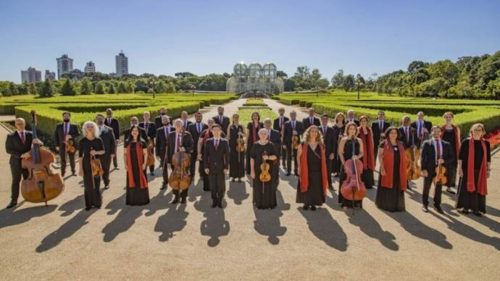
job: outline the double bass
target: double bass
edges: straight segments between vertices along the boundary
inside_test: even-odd
[[[64,189],[64,182],[61,175],[52,171],[51,164],[55,161],[55,157],[53,153],[38,144],[33,144],[32,147],[29,158],[22,159],[22,168],[29,170],[29,176],[21,182],[21,193],[24,199],[29,202],[36,203],[45,202],[46,206],[48,201],[53,199],[61,194]],[[36,127],[37,120],[35,111],[31,111],[32,123],[32,130],[33,138],[37,138]]]

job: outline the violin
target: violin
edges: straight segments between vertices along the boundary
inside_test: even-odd
[[[96,158],[95,156],[91,156],[90,165],[91,163],[91,169],[93,177],[96,177],[103,176],[104,172],[100,159]]]
[[[188,189],[191,183],[192,177],[190,174],[189,168],[191,164],[190,161],[190,154],[183,151],[178,151],[173,155],[172,160],[173,171],[171,173],[168,182],[170,186],[171,186],[173,190],[184,190]]]
[[[74,140],[73,138],[69,138],[65,143],[66,151],[69,154],[74,154],[76,153],[76,149],[75,145]]]
[[[261,172],[259,176],[259,180],[263,183],[266,183],[270,181],[271,179],[271,175],[269,171],[270,169],[270,164],[266,161],[268,160],[264,160],[261,164],[260,166]],[[267,155],[267,153],[264,153],[264,155]]]
[[[22,159],[21,166],[29,171],[29,176],[21,182],[21,193],[24,199],[29,202],[37,203],[44,202],[46,206],[48,201],[55,198],[61,194],[64,189],[64,182],[60,174],[52,172],[51,165],[55,160],[55,155],[51,152],[38,144],[33,144],[30,154],[30,158]],[[35,111],[31,111],[32,123],[32,130],[33,138],[37,139],[36,126],[37,120]]]
[[[421,169],[418,162],[418,159],[420,159],[420,149],[417,148],[413,146],[411,147],[406,149],[405,152],[406,157],[408,161],[407,162],[407,170],[406,170],[408,177],[409,180],[414,180],[418,179],[421,175]]]
[[[293,135],[292,138],[292,148],[295,150],[297,150],[300,144],[299,136],[297,135]]]
[[[147,150],[147,159],[146,164],[148,167],[153,166],[155,165],[154,148],[154,142],[151,138],[148,143]]]
[[[245,141],[242,133],[240,131],[238,134],[238,137],[236,141],[236,151],[239,152],[245,152]]]
[[[446,169],[443,164],[439,164],[436,168],[436,175],[434,178],[434,182],[436,185],[441,184],[439,185],[443,185],[447,184],[447,178],[445,174],[446,173]]]
[[[350,159],[345,161],[344,165],[347,177],[344,181],[341,187],[341,193],[343,197],[347,200],[357,201],[361,200],[365,197],[367,193],[366,188],[364,184],[361,180],[361,176],[359,172],[363,170],[363,165],[362,161],[358,159],[354,160],[355,159]]]

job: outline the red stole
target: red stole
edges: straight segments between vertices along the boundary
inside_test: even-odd
[[[360,133],[360,137],[362,141],[363,145],[364,154],[363,159],[363,164],[364,170],[369,169],[369,170],[373,170],[375,169],[374,148],[372,132],[370,128],[365,128],[368,132],[369,133],[365,135],[363,131],[364,130],[361,126],[360,128],[361,132]]]
[[[302,152],[300,160],[300,192],[307,192],[309,186],[308,169],[308,156],[307,158],[309,146],[306,142],[302,146]],[[327,174],[326,155],[325,148],[324,144],[320,144],[321,156],[320,154],[321,160],[321,168],[322,178],[323,192],[326,197],[328,184]]]
[[[455,139],[455,147],[456,153],[455,155],[457,158],[458,159],[460,148],[460,144],[461,144],[458,133],[458,128],[454,125],[453,124],[451,125],[452,127]],[[441,127],[441,131],[444,133],[446,129],[446,125],[444,125]]]
[[[389,141],[386,141],[383,150],[383,165],[385,169],[386,175],[381,177],[381,186],[385,188],[393,188],[394,185],[393,180],[393,174],[395,171],[393,170],[394,160],[394,155],[395,151]],[[399,168],[400,180],[400,187],[404,192],[407,188],[407,172],[406,174],[407,161],[406,157],[402,143],[398,141],[398,151],[400,158]]]
[[[140,188],[144,189],[148,188],[148,183],[145,175],[143,171],[142,172],[142,167],[144,163],[144,158],[143,149],[142,145],[138,142],[136,144],[136,152],[138,160],[140,183]],[[126,158],[128,170],[127,171],[127,175],[129,183],[129,188],[133,188],[137,187],[137,184],[134,179],[134,175],[132,170],[133,168],[132,164],[131,151],[131,145],[129,144],[126,149],[127,151],[127,160]]]
[[[480,168],[479,173],[479,177],[476,185],[474,174],[474,167],[475,149],[474,140],[471,133],[469,140],[468,155],[467,180],[467,188],[468,192],[474,192],[476,191],[483,196],[487,195],[487,154],[486,145],[484,139],[480,139],[483,151],[483,157]]]

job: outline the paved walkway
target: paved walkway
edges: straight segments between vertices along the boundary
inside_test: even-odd
[[[316,212],[302,211],[295,202],[295,179],[282,176],[278,194],[279,206],[276,210],[254,210],[251,203],[251,186],[247,183],[228,183],[225,209],[210,209],[210,195],[202,191],[200,182],[190,189],[187,205],[171,205],[172,195],[170,191],[160,191],[161,180],[159,170],[150,185],[151,204],[143,207],[129,207],[124,205],[124,169],[112,171],[111,188],[103,192],[103,209],[86,213],[83,209],[83,191],[80,177],[67,178],[65,192],[47,207],[24,202],[14,210],[0,210],[0,280],[72,280],[356,280],[497,280],[500,273],[500,194],[496,183],[500,182],[500,154],[493,157],[487,215],[480,218],[458,214],[453,208],[453,197],[443,194],[445,216],[432,212],[423,214],[420,209],[421,179],[417,182],[419,187],[405,195],[407,213],[387,213],[374,207],[375,190],[370,190],[364,204],[365,209],[352,215],[339,209],[336,195],[329,193],[326,204]],[[0,127],[0,166],[5,175],[0,178],[0,208],[8,203],[10,194],[10,176],[7,156],[4,150],[6,131]],[[238,99],[225,106],[227,115],[231,115],[243,101]],[[216,115],[216,106],[205,110],[204,119]],[[277,110],[277,102],[268,99],[269,106]],[[285,105],[287,112],[293,108]]]

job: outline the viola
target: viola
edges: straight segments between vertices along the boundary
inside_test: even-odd
[[[189,168],[191,164],[190,161],[190,154],[183,151],[178,151],[173,155],[172,160],[173,171],[171,172],[168,183],[174,190],[184,190],[188,189],[191,183],[192,177],[190,174]]]
[[[407,171],[406,169],[407,175],[409,180],[414,180],[418,179],[421,175],[421,169],[418,162],[419,162],[420,156],[420,149],[417,148],[413,146],[411,147],[406,149],[405,151],[405,155],[408,161],[407,162]]]
[[[299,136],[298,135],[294,135],[293,137],[292,135],[292,147],[294,150],[298,149],[298,148],[300,144]]]
[[[147,150],[147,159],[146,164],[148,167],[153,166],[155,165],[154,148],[154,142],[151,138],[148,143]]]
[[[263,183],[266,183],[270,181],[271,179],[271,175],[269,171],[270,169],[270,164],[266,161],[264,161],[260,166],[261,172],[259,176],[259,180]]]
[[[90,165],[91,163],[91,169],[93,177],[96,177],[103,176],[104,172],[101,161],[97,157],[93,156],[91,156]]]
[[[30,153],[31,157],[26,159],[22,159],[21,166],[29,171],[29,176],[21,182],[21,193],[24,199],[29,202],[37,203],[44,202],[46,206],[48,201],[53,199],[61,194],[64,189],[64,182],[60,174],[52,172],[51,165],[55,160],[55,155],[51,152],[38,144],[33,144]],[[33,139],[37,138],[36,128],[37,122],[35,111],[31,111],[32,123],[32,129]]]
[[[436,184],[444,185],[447,184],[447,178],[445,174],[446,174],[446,169],[443,164],[439,164],[436,168],[436,175],[434,178],[435,185]]]
[[[240,131],[238,134],[238,137],[236,141],[236,151],[239,152],[245,152],[245,141],[242,133]]]
[[[343,197],[347,200],[357,201],[361,200],[365,197],[367,193],[366,188],[364,184],[361,179],[361,176],[359,172],[363,170],[363,165],[362,161],[358,159],[354,160],[350,159],[344,162],[345,171],[347,176],[341,187],[341,193]]]
[[[74,154],[76,153],[76,149],[75,145],[74,140],[73,138],[69,138],[65,143],[66,151],[69,154]]]

